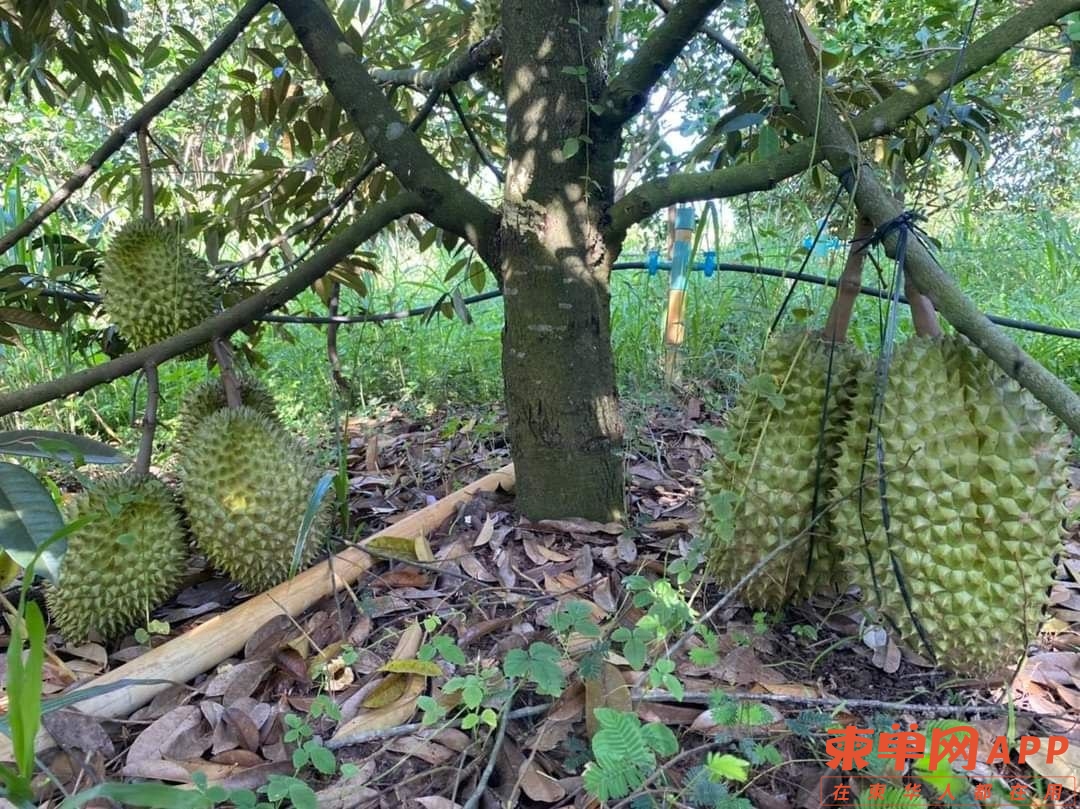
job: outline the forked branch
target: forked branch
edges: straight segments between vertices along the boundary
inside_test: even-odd
[[[635,54],[612,79],[600,103],[603,110],[598,116],[598,122],[602,130],[613,133],[644,108],[651,90],[695,35],[711,13],[722,4],[724,0],[680,0],[666,15],[662,22],[653,30]]]
[[[492,246],[498,227],[498,215],[457,181],[424,146],[418,135],[409,128],[345,38],[335,19],[323,3],[306,0],[275,0],[330,92],[355,124],[367,143],[407,190],[416,193],[421,201],[419,212],[436,225],[464,238],[486,257],[495,255]]]
[[[941,60],[913,82],[854,118],[851,124],[860,141],[887,134],[897,128],[914,113],[932,103],[949,89],[995,62],[1010,49],[1034,33],[1052,24],[1067,14],[1080,10],[1080,0],[1038,0],[971,43],[964,52]],[[630,226],[671,205],[713,198],[728,197],[772,188],[780,182],[801,172],[823,159],[824,155],[820,150],[814,155],[812,143],[802,142],[782,150],[771,159],[758,163],[725,168],[707,172],[675,174],[639,185],[612,208],[608,239],[619,240]]]
[[[818,122],[817,140],[821,143],[830,169],[845,182],[854,197],[857,208],[879,228],[903,214],[903,208],[874,171],[863,166],[858,141],[841,118],[828,93],[820,93],[821,81],[803,46],[801,30],[783,0],[757,0],[774,61],[783,77],[787,89],[805,120]],[[921,292],[930,298],[938,311],[960,332],[967,336],[1009,375],[1030,391],[1074,431],[1080,432],[1080,396],[1018,346],[968,299],[954,279],[943,270],[918,239],[910,238],[907,242],[905,269]],[[900,236],[894,228],[885,239],[885,248],[894,256]]]
[[[188,90],[225,52],[269,0],[248,0],[221,32],[189,67],[175,77],[130,118],[113,131],[82,165],[41,205],[15,227],[0,237],[0,255],[31,233],[88,181],[107,159],[117,152],[132,135],[145,126]]]

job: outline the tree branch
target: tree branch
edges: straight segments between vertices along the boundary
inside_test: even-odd
[[[502,171],[487,154],[468,121],[465,112],[452,89],[447,89],[447,96],[469,140],[480,159],[489,169],[499,183],[505,183],[505,176]]]
[[[785,86],[805,120],[818,122],[817,140],[821,143],[831,170],[842,179],[853,194],[857,207],[879,227],[901,215],[904,209],[872,170],[861,166],[859,144],[855,136],[839,115],[828,94],[821,92],[821,80],[806,54],[799,26],[786,7],[785,0],[757,0],[774,61],[783,77]],[[1080,396],[1026,353],[982,313],[915,237],[908,240],[905,269],[921,292],[931,299],[938,311],[960,332],[967,336],[1009,375],[1030,391],[1071,429],[1080,433]],[[889,255],[895,255],[899,234],[894,230],[884,240]],[[1058,4],[1055,0],[1048,0],[1047,6]]]
[[[886,134],[911,115],[931,103],[952,86],[961,82],[995,62],[1005,53],[1028,37],[1070,13],[1080,10],[1080,0],[1039,0],[1008,18],[952,57],[944,59],[904,87],[857,117],[853,123],[860,140]]]
[[[717,44],[737,62],[743,66],[748,72],[764,84],[771,86],[777,86],[777,82],[765,74],[740,48],[717,29],[711,26],[702,24],[697,30]],[[654,4],[666,13],[670,12],[673,6],[670,0],[653,0]]]
[[[387,69],[372,69],[371,75],[377,83],[388,86],[409,86],[417,89],[446,91],[456,84],[465,81],[485,68],[502,53],[502,42],[497,32],[493,32],[457,57],[444,67],[436,71],[417,68]]]
[[[663,20],[647,38],[635,54],[611,80],[600,102],[603,111],[598,115],[598,123],[601,130],[612,133],[644,108],[650,91],[698,31],[710,14],[722,4],[724,0],[681,0],[667,14]]]
[[[135,470],[140,474],[148,474],[152,458],[153,442],[158,424],[157,415],[160,394],[157,367],[152,361],[144,367],[147,389],[147,399],[142,426],[142,433],[138,453],[135,464]]]
[[[1019,12],[970,44],[965,53],[945,59],[932,67],[918,79],[862,113],[851,122],[860,141],[890,133],[914,113],[932,103],[945,91],[993,63],[1022,40],[1067,14],[1080,9],[1080,0],[1041,0]],[[611,209],[609,239],[620,239],[630,226],[671,205],[770,189],[781,181],[805,170],[823,158],[824,153],[813,154],[811,142],[803,142],[782,150],[768,161],[698,173],[672,175],[642,184],[631,191]]]
[[[189,89],[223,54],[269,0],[248,0],[233,19],[188,68],[174,78],[130,118],[113,131],[84,164],[78,167],[68,180],[26,218],[0,238],[0,255],[31,233],[88,181],[107,159],[120,149],[130,137],[169,106]]]
[[[216,337],[225,337],[241,327],[274,310],[298,295],[350,254],[359,245],[402,216],[420,211],[422,200],[417,194],[405,192],[371,208],[299,267],[284,278],[201,324],[148,347],[71,375],[0,395],[0,416],[28,409],[64,396],[84,392],[96,386],[135,372],[149,363],[158,364],[208,342]]]
[[[274,0],[288,20],[305,52],[312,61],[330,92],[345,111],[374,151],[405,188],[417,194],[422,203],[419,212],[435,224],[463,237],[485,257],[494,258],[493,246],[500,219],[492,209],[462,186],[434,157],[402,119],[346,40],[332,15],[322,3],[305,0]]]

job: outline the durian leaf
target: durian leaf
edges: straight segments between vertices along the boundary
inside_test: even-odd
[[[294,548],[291,570],[295,572],[299,570],[311,529],[324,499],[332,484],[337,473],[333,471],[327,471],[320,479],[316,485],[308,503],[307,507]]]
[[[388,556],[414,561],[419,561],[416,553],[415,540],[411,538],[387,536],[379,536],[374,538],[369,542],[364,544],[364,549],[377,554],[381,552]]]
[[[14,431],[0,431],[0,454],[52,459],[69,462],[100,464],[125,464],[130,462],[129,458],[109,445],[86,437],[62,432],[43,430],[16,430]]]
[[[394,703],[404,695],[410,679],[406,674],[395,672],[384,678],[361,702],[362,708],[375,709],[383,708]]]
[[[36,312],[12,307],[0,307],[0,321],[37,330],[55,332],[59,331],[59,325],[50,319]]]
[[[33,562],[35,571],[54,583],[58,582],[60,561],[66,546],[62,541],[53,542],[39,554],[39,549],[65,528],[64,521],[49,492],[34,474],[17,465],[0,461],[0,547],[24,570]]]
[[[410,674],[428,677],[435,677],[443,675],[442,669],[434,662],[415,659],[406,659],[402,660],[391,660],[379,668],[381,672]]]

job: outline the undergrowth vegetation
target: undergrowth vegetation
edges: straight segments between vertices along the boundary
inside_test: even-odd
[[[501,398],[500,344],[503,303],[497,298],[468,306],[469,322],[445,314],[342,326],[337,340],[343,372],[354,388],[350,413],[363,416],[392,405],[422,415],[435,409],[487,405]],[[1080,268],[1074,260],[1080,246],[1069,222],[1050,214],[1014,212],[976,214],[959,207],[956,212],[939,215],[928,229],[939,243],[939,258],[972,298],[989,314],[1076,329],[1080,300]],[[685,391],[700,396],[708,407],[721,409],[756,359],[765,334],[787,290],[786,280],[723,271],[709,278],[697,271],[690,278],[683,374]],[[612,286],[613,338],[622,397],[630,405],[660,404],[669,398],[660,366],[667,274],[625,269],[615,274]],[[326,359],[325,325],[277,324],[255,346],[267,363],[262,372],[276,395],[284,421],[314,436],[326,431],[328,414],[341,411]],[[365,279],[368,293],[363,299],[350,289],[343,292],[342,314],[395,312],[431,304],[456,287],[464,297],[476,291],[461,275],[445,278],[457,258],[433,248],[419,254],[408,236],[377,249],[379,271]],[[126,443],[138,439],[133,424],[138,381],[130,377],[92,390],[77,399],[51,403],[19,420],[21,425],[79,431]],[[801,223],[755,222],[721,238],[718,260],[797,271],[807,251],[802,245],[814,222]],[[79,369],[84,361],[68,330],[55,334],[24,330],[24,347],[0,346],[0,388],[17,388]],[[1080,341],[1010,329],[1010,335],[1047,367],[1073,385],[1080,384]],[[209,374],[202,362],[171,363],[161,369],[163,423],[168,431],[182,391]],[[811,284],[799,284],[785,315],[791,321],[822,322],[833,290]],[[852,339],[873,352],[878,345],[884,302],[863,296],[856,309]],[[835,278],[846,255],[841,247],[810,256],[805,272]],[[325,316],[325,307],[312,291],[292,305],[292,314]],[[869,267],[864,284],[887,287],[892,263],[881,257],[879,271]],[[620,257],[620,261],[641,261],[650,245],[640,240]],[[31,265],[38,253],[28,251],[17,260]],[[905,318],[901,319],[902,334],[911,330]]]

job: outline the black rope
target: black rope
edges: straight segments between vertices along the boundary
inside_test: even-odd
[[[317,316],[266,315],[256,319],[261,322],[273,322],[302,325],[353,324],[395,321],[428,314],[432,311],[433,304],[410,309],[383,313],[370,313],[359,315]],[[735,263],[720,262],[715,266],[718,272],[756,275],[834,288],[838,286],[839,280],[806,273],[795,273],[777,268]],[[996,324],[1008,328],[1070,339],[1080,339],[1080,330],[988,314],[987,318]],[[95,294],[63,289],[45,290],[33,289],[35,295],[88,303],[101,303],[101,297]],[[467,306],[502,296],[500,291],[490,291],[462,299]],[[642,260],[613,264],[613,270],[645,270],[650,265]],[[879,299],[889,299],[889,293],[875,287],[861,286],[858,294]],[[905,306],[910,302],[901,294],[897,300]]]
[[[893,546],[891,515],[889,507],[884,438],[881,425],[898,320],[900,290],[903,284],[905,262],[909,237],[919,229],[915,223],[921,217],[911,211],[905,211],[893,219],[878,226],[867,240],[868,246],[882,244],[887,237],[895,233],[897,237],[894,272],[888,302],[886,324],[876,371],[869,426],[860,472],[858,492],[858,511],[865,552],[870,566],[872,579],[879,605],[881,598],[865,523],[864,505],[865,477],[871,440],[871,429],[873,436],[878,502],[889,562],[906,611],[925,649],[932,660],[936,660],[932,644],[915,610],[904,572]]]
[[[833,198],[825,215],[819,223],[810,247],[799,266],[796,276],[801,275],[821,237],[838,203],[840,196],[846,188],[842,181],[838,186]],[[776,329],[786,310],[795,292],[795,283],[789,289],[776,314],[766,336],[772,335]]]

